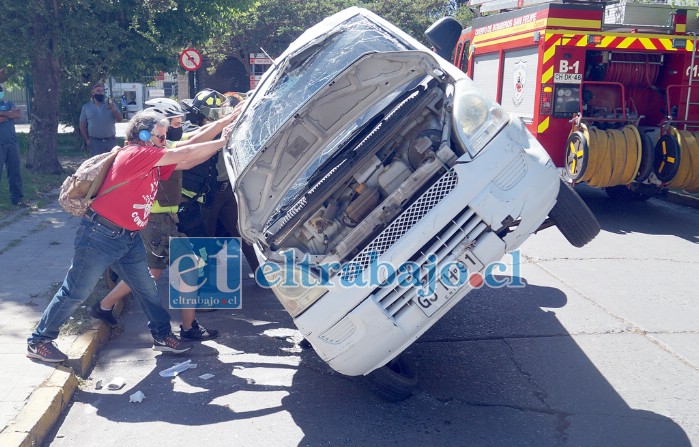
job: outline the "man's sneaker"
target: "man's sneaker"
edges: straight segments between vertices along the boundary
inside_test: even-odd
[[[177,353],[178,354],[183,353],[191,349],[193,346],[184,344],[181,340],[174,336],[174,334],[170,333],[165,337],[161,340],[154,339],[153,345],[152,349],[155,351]]]
[[[214,329],[209,330],[198,324],[197,320],[195,319],[192,324],[192,328],[188,330],[183,329],[182,325],[180,325],[180,338],[190,341],[202,341],[214,339],[219,336],[219,331]]]
[[[100,320],[112,326],[118,325],[118,323],[111,310],[103,310],[100,306],[100,302],[96,302],[90,309],[89,313],[92,317]]]
[[[49,363],[60,363],[67,360],[69,358],[57,348],[54,342],[42,342],[28,345],[26,355],[27,357]]]

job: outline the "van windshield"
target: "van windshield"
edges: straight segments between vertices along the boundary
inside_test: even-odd
[[[225,150],[230,153],[237,172],[242,172],[276,132],[306,103],[321,89],[337,77],[340,73],[363,55],[376,52],[400,51],[408,48],[380,26],[359,15],[342,23],[330,32],[324,34],[271,68],[256,91],[245,113],[241,118],[232,132],[227,146]]]

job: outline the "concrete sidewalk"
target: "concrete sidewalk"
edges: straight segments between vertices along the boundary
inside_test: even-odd
[[[31,211],[18,211],[0,224],[0,284],[0,313],[2,320],[0,327],[0,352],[4,361],[0,364],[0,445],[7,447],[38,445],[69,402],[78,384],[77,376],[88,372],[99,344],[107,339],[110,330],[103,324],[96,321],[90,330],[80,336],[61,336],[58,341],[59,348],[68,354],[71,360],[64,366],[46,365],[26,358],[26,340],[40,318],[42,312],[64,278],[72,256],[75,231],[80,219],[64,212],[54,200],[48,207]]]

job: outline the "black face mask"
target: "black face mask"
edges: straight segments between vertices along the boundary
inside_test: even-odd
[[[180,141],[183,135],[183,128],[181,127],[176,128],[170,127],[168,127],[166,135],[166,139],[170,141]]]
[[[94,94],[94,99],[98,102],[103,102],[105,98],[105,95],[103,94]]]

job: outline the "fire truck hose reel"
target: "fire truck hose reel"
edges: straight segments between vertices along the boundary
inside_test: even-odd
[[[680,149],[680,161],[677,173],[673,179],[668,183],[668,187],[675,188],[686,188],[690,186],[693,175],[692,170],[692,160],[690,148],[696,147],[696,141],[691,132],[671,128],[670,133],[677,139]]]
[[[577,181],[583,177],[588,166],[590,153],[588,144],[584,134],[580,131],[574,131],[569,137],[567,141],[567,146],[566,165],[568,174],[572,180]]]
[[[622,131],[615,129],[609,129],[607,132],[611,145],[610,156],[610,160],[612,160],[612,165],[611,174],[608,178],[607,183],[603,186],[613,186],[621,184],[623,179],[623,174],[627,160],[627,154],[626,141]]]
[[[638,170],[638,174],[635,180],[640,183],[646,181],[649,177],[653,169],[654,146],[651,137],[646,132],[640,133],[641,149],[641,153],[640,162]]]
[[[630,183],[633,181],[637,174],[640,163],[641,153],[640,154],[641,148],[640,136],[635,126],[627,125],[622,130],[626,141],[627,153],[626,164],[621,183],[625,185]]]
[[[654,163],[654,171],[657,178],[664,183],[670,182],[676,175],[678,171],[680,161],[680,148],[676,138],[672,135],[666,134],[659,139],[655,146]]]
[[[693,191],[699,191],[699,147],[696,147],[694,152],[692,154],[693,166],[693,170],[694,176],[693,174],[692,185],[686,190]],[[699,132],[694,132],[693,134],[699,146]]]

